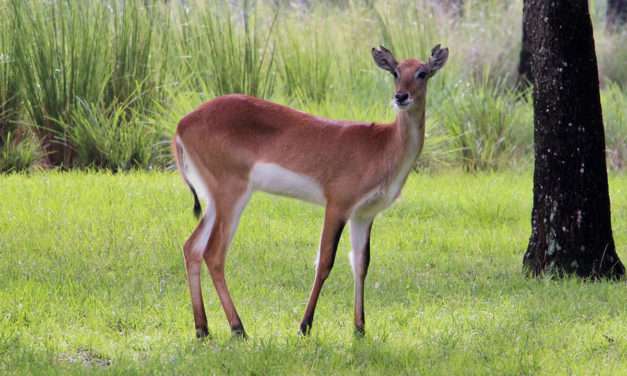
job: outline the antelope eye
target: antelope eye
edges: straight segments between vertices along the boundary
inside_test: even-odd
[[[422,79],[426,78],[427,73],[424,71],[418,71],[416,74],[416,78],[418,79]]]
[[[393,71],[392,73],[395,79],[397,80],[399,77],[399,75],[397,71]]]

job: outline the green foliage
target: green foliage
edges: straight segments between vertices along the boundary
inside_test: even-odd
[[[241,19],[237,19],[231,12],[227,2],[219,1],[211,5],[205,5],[201,2],[191,2],[192,11],[185,11],[181,17],[183,22],[180,43],[181,49],[180,53],[185,56],[184,62],[190,75],[193,88],[208,88],[211,95],[215,96],[232,93],[242,93],[264,98],[272,95],[275,81],[273,67],[275,53],[270,40],[276,19],[276,13],[268,24],[264,25],[261,17],[257,16],[256,9],[249,1],[244,1],[241,11]]]
[[[106,68],[104,57],[108,48],[103,30],[106,18],[107,10],[102,3],[55,1],[45,2],[26,0],[11,0],[15,45],[20,45],[15,50],[15,62],[27,112],[32,120],[34,126],[40,128],[42,132],[57,132],[61,130],[54,120],[65,121],[79,98],[90,101],[98,100],[110,75]],[[64,151],[65,157],[58,156],[62,161],[67,160],[68,154]]]
[[[167,61],[171,41],[167,37],[171,33],[169,21],[156,4],[150,7],[146,6],[140,1],[133,0],[124,2],[110,1],[108,9],[110,15],[109,23],[104,26],[111,34],[106,44],[110,50],[107,63],[110,77],[106,77],[106,91],[101,99],[108,105],[118,103],[129,104],[135,109],[144,113],[149,112],[154,100],[161,100],[160,87],[165,81]],[[137,91],[141,91],[141,96],[136,95]]]
[[[332,77],[331,71],[334,64],[334,56],[332,48],[328,42],[332,37],[329,31],[329,24],[323,20],[316,20],[306,27],[315,27],[316,31],[311,37],[304,39],[300,36],[308,33],[302,23],[291,22],[282,29],[279,49],[281,57],[280,72],[286,96],[298,98],[303,103],[324,101],[331,89]]]
[[[413,56],[426,61],[432,46],[440,42],[452,51],[447,66],[430,81],[427,109],[428,136],[421,166],[463,166],[467,169],[492,169],[527,163],[531,158],[532,117],[526,94],[515,93],[520,38],[522,1],[465,0],[463,16],[459,19],[446,12],[439,2],[420,0],[320,2],[200,1],[158,1],[128,0],[76,1],[0,0],[0,138],[9,132],[28,133],[32,126],[52,165],[109,166],[99,160],[89,163],[74,155],[79,150],[86,155],[102,155],[98,149],[86,152],[96,144],[76,145],[81,130],[72,131],[75,117],[84,115],[86,106],[102,120],[111,118],[119,105],[125,107],[124,122],[129,128],[155,134],[173,130],[181,117],[204,101],[226,93],[245,93],[280,102],[323,117],[381,122],[392,121],[394,114],[389,105],[393,92],[392,77],[374,66],[369,49],[382,44],[393,50],[399,60]],[[625,122],[610,120],[620,119],[625,89],[625,32],[604,29],[604,5],[597,1],[592,8],[600,72],[603,82],[604,110],[611,167],[625,166],[624,145]],[[158,157],[140,166],[167,166],[171,163],[166,148],[170,135],[163,134],[155,140],[152,136],[141,139],[158,145],[144,145],[143,150],[156,149]]]
[[[77,2],[57,1],[43,2],[31,0],[10,0],[14,43],[21,47],[15,49],[14,62],[18,80],[21,84],[25,109],[39,134],[46,134],[46,146],[60,146],[60,150],[52,150],[62,155],[53,155],[53,162],[67,164],[72,160],[72,146],[66,137],[67,128],[60,124],[70,124],[75,111],[80,111],[82,101],[92,106],[102,103],[107,107],[122,103],[128,103],[133,92],[140,86],[146,98],[156,97],[155,92],[158,82],[151,74],[158,64],[152,56],[154,21],[152,14],[139,1],[119,2]],[[143,111],[149,111],[151,100],[144,100],[137,107]]]
[[[436,17],[431,4],[427,1],[422,0],[414,4],[399,2],[383,2],[380,10],[375,9],[375,18],[381,30],[382,43],[394,52],[398,57],[417,57],[423,60],[427,58],[432,47],[439,43],[447,46],[446,35],[450,30],[450,22],[444,17]]]
[[[30,169],[43,157],[37,141],[33,139],[31,132],[27,129],[19,129],[19,117],[21,104],[20,99],[18,81],[16,75],[15,53],[16,49],[12,32],[12,23],[10,18],[0,16],[0,172],[12,172]],[[0,2],[0,14],[6,14],[8,10],[8,2]]]
[[[613,84],[601,92],[601,100],[602,104],[606,138],[606,144],[608,157],[609,167],[616,169],[623,169],[627,166],[627,94],[617,84]]]
[[[77,167],[92,167],[103,168],[115,171],[150,167],[155,157],[155,149],[160,136],[156,127],[149,127],[138,112],[132,109],[133,102],[113,103],[107,107],[92,104],[79,100],[78,106],[70,115],[69,123],[62,123],[63,139],[73,145],[74,153],[73,165]]]
[[[595,33],[596,46],[598,59],[600,77],[602,82],[608,84],[615,83],[620,85],[623,90],[627,90],[627,70],[625,62],[627,59],[627,28],[623,27],[624,28],[615,32]]]
[[[450,88],[445,94],[446,99],[439,104],[433,114],[440,126],[444,128],[450,136],[453,148],[459,152],[461,162],[465,169],[470,171],[500,168],[520,147],[530,148],[531,144],[532,119],[531,105],[526,99],[525,94],[504,84],[504,81],[491,82],[487,72],[481,80],[473,79],[465,83],[461,83]]]
[[[3,135],[0,146],[0,172],[16,172],[30,169],[40,161],[43,157],[39,144],[29,133],[21,137],[16,137],[14,132],[9,131]]]
[[[1,17],[0,20],[0,145],[6,142],[10,133],[14,132],[17,127],[16,121],[19,113],[20,104],[18,90],[18,82],[16,79],[14,57],[14,48],[13,39],[10,32],[11,28],[11,24],[8,18]],[[6,13],[6,4],[0,1],[0,14]]]
[[[212,339],[196,341],[181,246],[196,224],[191,214],[191,194],[177,175],[168,173],[92,174],[73,172],[2,176],[0,194],[0,374],[228,374],[498,375],[625,374],[627,370],[627,290],[624,283],[538,280],[526,279],[521,271],[522,253],[529,237],[532,176],[528,173],[411,175],[398,202],[378,218],[373,227],[371,265],[366,283],[366,338],[353,338],[353,279],[347,255],[350,249],[348,228],[342,236],[335,265],[320,298],[311,338],[298,338],[296,333],[312,282],[323,209],[305,203],[258,194],[253,197],[244,214],[228,256],[226,274],[233,298],[251,339],[233,342],[220,304],[206,270],[201,277]],[[617,251],[624,262],[627,258],[627,218],[627,176],[609,175]]]

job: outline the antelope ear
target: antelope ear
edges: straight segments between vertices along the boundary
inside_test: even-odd
[[[426,65],[428,69],[428,75],[432,76],[440,69],[446,64],[448,58],[449,52],[448,48],[441,48],[439,43],[432,49],[430,58]]]
[[[389,73],[395,74],[398,65],[397,61],[391,52],[381,45],[379,48],[372,48],[372,55],[374,60],[378,67],[385,70],[391,72]]]

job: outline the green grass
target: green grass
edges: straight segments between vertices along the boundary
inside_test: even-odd
[[[346,255],[350,246],[346,232],[341,240],[336,266],[322,293],[311,338],[295,336],[313,277],[313,264],[322,218],[322,208],[260,194],[255,196],[245,212],[228,260],[227,275],[235,302],[251,338],[245,342],[230,339],[230,330],[205,272],[202,280],[212,340],[196,341],[180,246],[194,227],[191,196],[178,176],[171,173],[96,174],[75,172],[1,176],[0,188],[0,374],[34,374],[103,372],[154,374],[448,374],[550,375],[561,374],[627,374],[627,290],[624,283],[586,283],[576,280],[528,280],[521,273],[521,260],[530,232],[531,175],[527,173],[413,175],[400,200],[374,223],[372,264],[366,287],[367,336],[360,340],[352,336],[352,277]],[[610,176],[615,239],[621,259],[627,262],[627,175]]]

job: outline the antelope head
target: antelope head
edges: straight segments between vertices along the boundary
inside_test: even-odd
[[[372,49],[372,54],[375,62],[380,68],[389,72],[393,75],[395,84],[395,93],[393,99],[393,103],[396,108],[401,111],[411,110],[417,101],[424,99],[426,94],[427,81],[440,69],[445,65],[448,57],[448,48],[441,48],[439,44],[432,48],[430,59],[424,63],[417,59],[409,59],[398,62],[390,51],[382,46]]]

